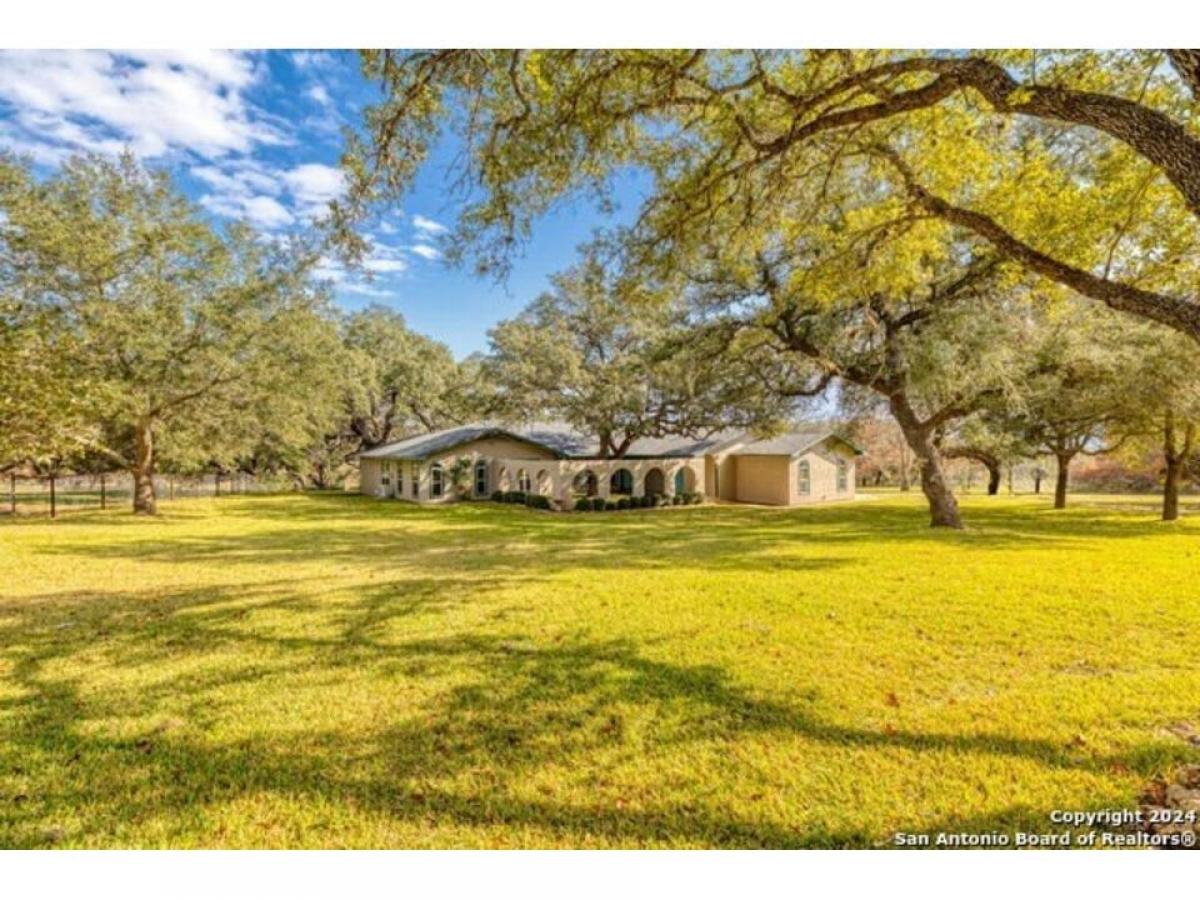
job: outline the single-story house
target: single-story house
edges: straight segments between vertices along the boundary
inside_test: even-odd
[[[439,503],[462,499],[486,499],[495,491],[522,491],[546,495],[556,508],[570,508],[579,496],[609,497],[700,493],[712,500],[786,506],[854,499],[855,493],[855,459],[862,451],[825,428],[799,429],[765,440],[741,431],[722,431],[701,439],[680,437],[638,439],[621,458],[601,458],[598,442],[561,425],[506,426],[480,422],[415,436],[360,453],[361,492],[372,496],[400,498],[420,503]],[[470,478],[466,491],[456,491],[450,482],[454,467],[466,468]]]

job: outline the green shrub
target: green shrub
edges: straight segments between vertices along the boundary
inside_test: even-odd
[[[631,506],[631,498],[627,497],[621,497],[617,502],[617,508],[621,510],[628,510]]]
[[[574,510],[578,512],[587,511],[591,511],[593,507],[591,498],[577,498],[574,505]]]
[[[670,499],[671,505],[678,506],[684,504],[684,497],[680,494],[674,494]]]
[[[700,505],[703,501],[703,495],[699,492],[693,492],[690,496],[689,501],[691,505]]]
[[[606,501],[602,501],[604,504],[603,508],[607,511],[615,511],[620,508],[619,503],[611,500]]]
[[[591,500],[593,510],[598,511],[605,511],[608,507],[607,502],[604,498],[596,497]]]
[[[506,494],[506,502],[523,504],[525,502],[526,494],[521,491],[511,491]]]
[[[499,490],[491,492],[490,499],[495,502],[504,502],[505,498],[504,492]]]
[[[672,498],[664,494],[657,496],[657,505],[660,507],[665,507],[671,505]]]
[[[545,510],[549,510],[551,506],[549,497],[538,494],[530,494],[526,496],[526,505],[532,508]]]

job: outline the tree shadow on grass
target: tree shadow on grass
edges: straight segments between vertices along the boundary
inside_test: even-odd
[[[0,755],[0,784],[20,782],[0,804],[0,844],[37,847],[51,843],[137,845],[143,822],[170,822],[159,843],[225,843],[212,819],[224,805],[265,796],[301,800],[306,809],[332,808],[434,833],[461,834],[463,828],[490,831],[495,842],[743,847],[867,846],[882,839],[864,830],[790,821],[765,804],[759,813],[730,811],[698,770],[663,795],[629,798],[607,773],[627,764],[654,767],[656,758],[673,750],[708,756],[756,736],[771,735],[854,751],[878,749],[944,757],[1013,759],[1054,770],[1109,771],[1116,763],[1145,778],[1189,757],[1186,747],[1157,743],[1115,757],[1068,748],[1061,741],[987,733],[945,733],[864,727],[825,719],[806,701],[775,699],[750,690],[717,665],[679,663],[655,657],[655,643],[511,631],[499,634],[459,631],[437,637],[399,638],[387,625],[423,616],[442,617],[463,599],[505,584],[421,579],[386,584],[344,605],[319,634],[263,629],[254,619],[265,611],[304,619],[315,601],[278,582],[253,588],[223,587],[158,596],[125,595],[57,597],[0,606],[0,629],[9,695],[0,708],[7,723]],[[170,728],[143,725],[135,734],[102,725],[113,720],[148,722],[186,696],[215,716],[239,711],[212,709],[225,685],[256,686],[287,696],[289,673],[336,672],[345,665],[376,673],[371,690],[386,692],[403,676],[448,677],[399,712],[348,731],[290,721],[288,730],[220,741],[209,739],[201,721]],[[61,665],[91,651],[103,636],[118,636],[108,667],[152,669],[190,655],[206,666],[112,693],[99,693]],[[945,825],[948,830],[1043,822],[1046,810],[1010,810]],[[278,844],[318,846],[337,839],[295,823]],[[553,769],[566,781],[533,791],[539,776]],[[246,651],[233,657],[205,657],[205,652],[233,647]],[[45,830],[59,820],[75,823],[59,837]],[[327,688],[330,703],[338,703],[338,678]],[[898,829],[912,814],[896,810]]]

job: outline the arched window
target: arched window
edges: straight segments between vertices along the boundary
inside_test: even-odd
[[[531,479],[527,470],[522,468],[517,471],[517,490],[521,492],[530,493],[532,489]]]
[[[581,494],[588,497],[595,497],[598,491],[598,481],[596,476],[591,470],[585,470],[575,475],[572,484],[572,489],[574,493]]]
[[[432,498],[441,498],[444,493],[445,481],[444,470],[441,464],[434,463],[430,469],[430,492]]]
[[[811,470],[809,460],[800,460],[797,466],[797,493],[804,496],[811,494]]]
[[[839,458],[837,465],[837,492],[845,492],[848,488],[848,462],[843,458]]]
[[[633,491],[633,477],[631,472],[627,469],[622,468],[611,474],[610,481],[610,493],[617,495],[631,495]]]
[[[474,486],[476,497],[488,496],[488,467],[485,461],[479,460],[474,467]]]

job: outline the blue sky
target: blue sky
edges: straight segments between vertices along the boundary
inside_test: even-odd
[[[243,218],[269,233],[303,227],[342,186],[336,167],[343,126],[357,123],[360,109],[374,97],[375,88],[361,78],[356,55],[344,51],[187,51],[0,51],[0,147],[28,154],[47,172],[75,151],[116,153],[128,147],[148,163],[170,169],[180,188],[217,219]],[[378,302],[402,312],[412,327],[448,344],[457,357],[485,348],[489,326],[512,315],[546,287],[548,275],[572,263],[577,246],[605,221],[584,200],[548,215],[540,222],[505,285],[445,266],[438,245],[458,212],[449,188],[448,167],[457,147],[446,139],[420,173],[411,195],[371,231],[370,280],[330,262],[320,272],[334,282],[337,302],[348,310]],[[617,186],[618,217],[628,217],[637,205],[636,184],[628,179]]]

